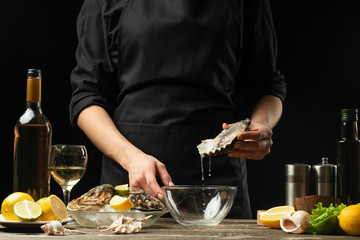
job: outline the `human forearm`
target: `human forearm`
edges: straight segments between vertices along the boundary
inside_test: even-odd
[[[103,108],[94,105],[86,108],[81,112],[77,120],[79,126],[101,152],[122,166],[129,174],[129,180],[130,186],[143,188],[147,193],[162,200],[163,196],[162,191],[156,180],[156,176],[160,177],[164,185],[169,186],[173,186],[171,178],[166,169],[164,164],[154,157],[146,154],[132,144],[121,134],[108,114]]]
[[[131,144],[118,130],[110,117],[106,111],[101,107],[95,105],[85,108],[79,115],[77,121],[78,126],[80,127],[87,136],[102,153],[112,159],[125,168],[127,164],[127,159],[128,159],[135,154],[141,152],[141,151]]]
[[[252,121],[255,122],[263,124],[267,126],[271,129],[275,127],[275,126],[278,122],[282,114],[282,104],[281,100],[277,97],[271,95],[267,95],[263,97],[256,104],[251,117]]]

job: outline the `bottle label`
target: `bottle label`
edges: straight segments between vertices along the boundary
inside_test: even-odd
[[[28,78],[27,81],[27,88],[26,101],[29,102],[41,102],[41,78]]]

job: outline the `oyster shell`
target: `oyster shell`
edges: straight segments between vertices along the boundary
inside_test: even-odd
[[[75,234],[85,234],[85,232],[65,228],[59,221],[55,220],[54,220],[45,224],[40,227],[43,231],[49,235],[58,235]]]
[[[151,196],[141,189],[133,187],[129,187],[129,191],[127,195],[123,196],[130,199],[134,206],[132,209],[134,209],[144,211],[162,210],[166,210],[166,208],[162,202],[158,199]]]
[[[249,126],[250,126],[251,120],[247,118],[247,119],[237,122],[229,128],[224,130],[217,136],[213,139],[209,139],[203,140],[201,142],[197,147],[200,155],[201,157],[214,156],[225,154],[233,145],[238,135],[243,132],[248,130]]]
[[[280,223],[282,230],[288,233],[302,233],[306,231],[311,225],[311,218],[309,213],[305,211],[301,210],[294,212],[285,216],[286,217],[281,218]]]
[[[134,233],[138,232],[142,229],[142,225],[150,218],[153,216],[151,215],[141,219],[135,219],[130,217],[124,216],[122,216],[111,224],[110,226],[101,226],[97,228],[101,230],[100,232],[111,231],[115,233],[124,233],[122,234]]]
[[[73,200],[68,204],[67,208],[74,211],[98,211],[101,209],[110,202],[111,198],[115,195],[115,191],[113,186],[109,184],[105,184],[98,186],[91,189],[86,193],[81,196],[80,197]]]

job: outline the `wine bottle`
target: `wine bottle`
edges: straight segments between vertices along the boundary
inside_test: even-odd
[[[348,205],[355,204],[360,202],[360,143],[358,139],[358,109],[342,109],[341,114],[341,139],[337,143],[337,163],[338,167],[337,188],[337,197],[341,199],[342,202]]]
[[[50,150],[52,134],[52,129],[50,123],[47,118],[43,113],[41,107],[41,80],[42,82],[41,70],[37,69],[29,69],[27,75],[26,109],[25,113],[20,117],[15,126],[14,132],[15,136],[14,143],[14,161],[13,184],[13,190],[16,191],[25,192],[31,195],[35,201],[43,197],[47,197],[50,192],[50,173],[48,169],[48,162],[50,154]]]

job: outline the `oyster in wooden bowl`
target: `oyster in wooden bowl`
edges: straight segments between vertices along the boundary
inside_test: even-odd
[[[116,194],[114,187],[109,184],[104,184],[91,189],[86,193],[70,202],[67,207],[70,215],[76,220],[79,225],[86,227],[97,227],[110,225],[122,216],[138,219],[144,219],[145,217],[152,216],[145,222],[143,227],[150,226],[160,217],[168,212],[163,203],[158,199],[151,196],[139,188],[129,187],[129,191],[124,197],[128,198],[132,203],[134,207],[129,210],[116,210],[109,205],[110,201]]]

